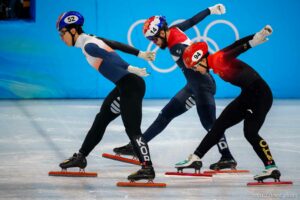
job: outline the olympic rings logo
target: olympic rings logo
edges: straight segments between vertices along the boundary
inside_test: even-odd
[[[196,34],[195,38],[191,39],[193,42],[202,40],[210,44],[214,47],[214,51],[209,44],[209,52],[213,53],[219,50],[220,49],[218,45],[212,38],[208,37],[209,30],[214,26],[218,24],[223,24],[228,26],[233,30],[235,37],[236,40],[240,39],[239,38],[239,34],[237,29],[234,24],[229,21],[225,20],[215,20],[208,24],[204,31],[202,36],[197,26],[193,26],[192,28],[193,28]],[[140,24],[145,24],[143,23],[147,20],[146,19],[142,19],[133,23],[130,27],[128,31],[127,36],[128,44],[132,46],[134,46],[132,40],[132,33],[135,28]],[[171,72],[177,68],[177,64],[176,63],[172,66],[168,68],[164,69],[162,69],[156,66],[152,61],[148,61],[148,64],[156,71],[162,73],[167,73]],[[159,47],[155,45],[153,42],[149,42],[148,46],[147,47],[147,51],[153,51],[157,52],[159,48]],[[180,19],[171,23],[170,26],[185,21],[184,19]],[[154,44],[155,47],[152,49]]]

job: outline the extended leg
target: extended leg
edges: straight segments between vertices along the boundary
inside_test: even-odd
[[[89,131],[85,139],[79,152],[86,156],[90,155],[89,154],[94,148],[101,140],[108,124],[120,115],[120,107],[119,109],[120,101],[119,93],[116,87],[105,99],[101,107],[100,111],[96,116],[92,126]]]
[[[78,167],[82,169],[83,169],[87,166],[87,162],[85,157],[89,155],[89,154],[94,148],[101,140],[108,124],[118,116],[119,116],[119,112],[117,112],[116,113],[119,100],[119,94],[117,89],[115,88],[105,99],[101,107],[100,111],[96,116],[92,126],[89,131],[85,138],[85,139],[79,151],[79,153],[74,153],[73,156],[63,161],[60,165],[61,168],[66,169],[72,167]]]
[[[238,96],[238,98],[236,99],[227,106],[216,121],[215,122],[212,128],[207,134],[196,149],[195,154],[199,156],[199,158],[202,158],[208,151],[213,146],[218,143],[224,134],[226,129],[240,122],[244,117],[243,108],[240,101]]]
[[[186,86],[178,92],[169,102],[162,110],[156,119],[145,132],[143,135],[146,141],[148,142],[162,132],[173,119],[182,114],[191,108],[195,105],[195,101],[194,97],[190,91],[189,90],[187,86]]]
[[[213,93],[212,93],[208,91],[202,91],[204,92],[199,92],[196,96],[196,101],[197,111],[201,122],[204,128],[208,131],[211,129],[216,119],[216,107],[214,98]],[[228,143],[227,143],[225,135],[223,135],[217,144],[218,148],[219,151],[222,156],[220,160],[218,162],[214,163],[210,166],[210,169],[214,169],[235,168],[237,164],[232,155],[229,149]]]

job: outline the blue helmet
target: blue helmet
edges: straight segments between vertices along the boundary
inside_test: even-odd
[[[83,26],[84,22],[84,18],[79,12],[73,11],[68,11],[70,12],[65,12],[60,15],[57,21],[56,26],[57,30],[59,31],[64,28],[68,28],[68,26],[72,25]]]

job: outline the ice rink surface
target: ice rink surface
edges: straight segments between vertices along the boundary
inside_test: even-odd
[[[127,143],[128,139],[126,135],[120,118],[110,124],[101,142],[88,157],[88,164],[86,171],[98,172],[98,178],[50,177],[47,172],[54,170],[60,170],[58,164],[64,159],[69,157],[80,148],[82,142],[93,121],[94,117],[99,110],[102,100],[36,100],[14,101],[5,100],[0,102],[0,199],[54,199],[58,200],[119,199],[240,199],[300,199],[300,100],[275,100],[272,108],[260,133],[269,145],[274,158],[282,174],[281,180],[291,180],[295,184],[291,186],[279,186],[247,187],[246,183],[253,180],[253,175],[263,170],[263,165],[243,135],[242,123],[228,130],[226,134],[231,151],[238,163],[238,169],[248,169],[251,173],[242,175],[232,174],[217,175],[212,178],[199,178],[167,177],[163,174],[167,171],[174,171],[174,164],[186,158],[197,146],[206,133],[202,127],[194,108],[172,121],[164,131],[149,143],[152,159],[156,172],[156,182],[167,182],[167,188],[121,188],[116,186],[117,181],[126,181],[127,176],[139,168],[136,166],[102,158],[101,153],[112,153],[113,148]],[[142,130],[146,130],[156,117],[168,100],[144,100]],[[213,147],[203,159],[204,169],[220,158],[217,148]],[[217,116],[221,112],[230,100],[217,100]]]

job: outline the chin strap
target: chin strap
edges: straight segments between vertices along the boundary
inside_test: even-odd
[[[208,66],[206,66],[200,63],[197,64],[204,68],[208,70]]]
[[[165,33],[165,36],[163,37],[159,35],[160,36],[156,36],[159,38],[163,40],[164,41],[164,45],[163,49],[167,47],[168,46],[167,41],[167,36],[166,31],[167,30],[163,29]]]
[[[168,46],[167,41],[167,36],[166,29],[164,29],[164,34],[165,32],[164,36],[165,34],[164,38],[161,39],[164,39],[166,46]]]
[[[199,62],[192,68],[194,71],[199,71],[197,69],[198,67],[202,67],[202,68],[206,69],[206,72],[210,72],[209,71],[208,61],[206,57],[203,59],[206,59],[206,65],[203,65],[203,64]]]
[[[164,39],[167,44],[167,36],[166,29],[164,29],[164,34],[165,32],[164,36],[165,35]]]
[[[72,34],[70,30],[67,30],[70,34],[72,37],[72,46],[76,45],[75,44],[75,34]]]
[[[206,59],[206,66],[202,64],[199,62],[198,65],[204,68],[208,71],[209,69],[208,65],[208,61],[207,56],[208,58],[208,53],[202,58],[205,59]]]

